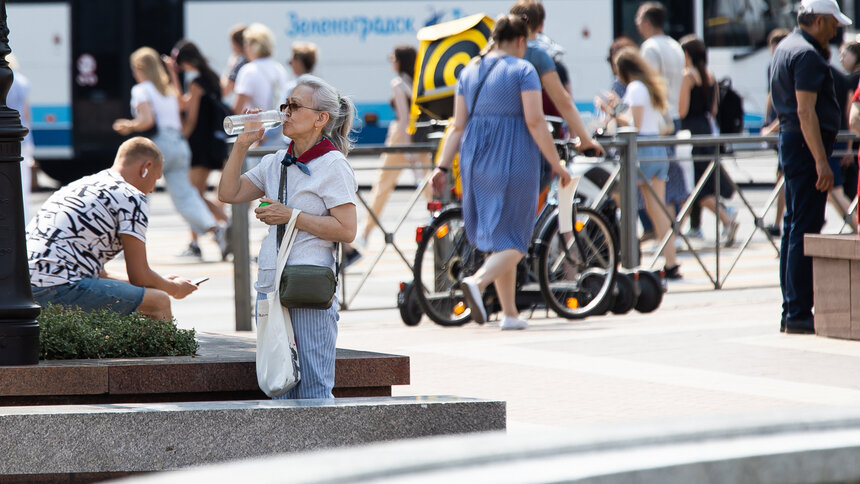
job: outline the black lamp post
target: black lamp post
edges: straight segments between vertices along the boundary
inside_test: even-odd
[[[8,43],[8,30],[5,0],[0,0],[0,365],[29,365],[38,364],[39,348],[39,326],[35,320],[41,308],[33,302],[26,252],[21,177],[21,144],[28,130],[22,126],[19,113],[6,106],[7,95],[14,77],[5,57],[12,52]]]

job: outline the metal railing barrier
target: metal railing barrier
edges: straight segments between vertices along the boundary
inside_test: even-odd
[[[716,290],[722,288],[757,231],[762,231],[778,256],[781,249],[767,229],[764,218],[777,199],[785,181],[780,178],[769,195],[763,208],[756,210],[731,177],[726,177],[741,201],[743,208],[754,217],[754,228],[741,242],[728,267],[722,275],[720,258],[721,246],[720,233],[721,223],[719,217],[715,216],[716,237],[714,242],[715,266],[711,272],[687,236],[680,230],[680,226],[689,214],[709,177],[713,174],[714,194],[718,207],[721,201],[720,190],[723,158],[727,156],[718,149],[722,146],[776,143],[779,136],[733,135],[698,135],[687,138],[672,136],[639,138],[634,128],[620,128],[615,137],[601,141],[605,148],[616,148],[619,152],[617,159],[619,165],[611,174],[593,205],[598,205],[611,191],[617,180],[620,186],[621,263],[624,268],[632,268],[639,265],[639,240],[637,236],[638,196],[638,179],[645,179],[638,163],[674,161],[686,163],[709,161],[705,172],[700,176],[679,212],[673,216],[663,200],[658,200],[660,209],[671,221],[671,231],[666,233],[658,242],[653,256],[646,266],[653,269],[664,249],[674,235],[679,235]],[[678,145],[709,146],[715,147],[714,154],[684,157],[637,159],[637,146],[674,146]],[[841,214],[843,221],[840,230],[841,234],[857,210],[859,200],[855,197],[847,211]],[[837,141],[857,139],[851,132],[841,132],[837,137]],[[856,151],[836,151],[832,156],[856,155]],[[644,186],[656,200],[656,194],[650,184],[645,182]]]
[[[763,207],[756,209],[731,177],[726,178],[737,194],[743,208],[753,216],[754,226],[737,247],[737,251],[725,270],[721,266],[720,218],[715,216],[716,237],[713,247],[697,249],[680,229],[709,177],[713,174],[714,192],[718,206],[722,199],[719,188],[721,183],[723,161],[728,155],[720,152],[719,146],[772,144],[777,142],[779,136],[735,135],[698,135],[687,138],[673,136],[638,138],[636,131],[630,128],[620,128],[614,137],[600,140],[604,147],[618,152],[608,178],[591,204],[595,208],[617,188],[620,201],[620,227],[621,261],[623,268],[639,267],[638,208],[638,180],[643,176],[638,164],[661,161],[665,162],[668,158],[637,159],[637,146],[668,146],[687,145],[716,147],[713,155],[694,155],[680,159],[676,156],[668,160],[686,163],[709,161],[706,171],[698,180],[679,212],[673,216],[662,199],[658,205],[671,220],[671,230],[658,241],[654,255],[645,266],[653,268],[673,234],[679,236],[716,289],[722,288],[757,231],[762,231],[778,257],[780,248],[774,236],[769,233],[764,218],[774,205],[784,185],[782,178],[777,181],[767,198]],[[420,182],[409,197],[407,204],[390,229],[383,224],[379,214],[374,213],[360,190],[356,195],[369,216],[384,235],[384,245],[375,255],[353,291],[348,292],[345,268],[341,268],[341,291],[339,297],[341,310],[349,309],[390,246],[397,254],[411,275],[413,265],[395,241],[395,236],[421,197],[430,180],[427,174]],[[250,310],[253,303],[249,290],[251,283],[248,232],[248,204],[232,205],[233,227],[231,240],[234,252],[234,286],[236,297],[236,330],[251,330]],[[388,153],[436,153],[438,140],[430,142],[395,146],[373,145],[356,147],[349,156],[370,156]],[[433,165],[416,166],[408,165],[383,167],[377,164],[372,166],[353,168],[357,171],[370,170],[397,170],[415,168],[432,170]],[[856,196],[843,216],[842,233],[858,209],[858,200]],[[712,272],[701,257],[702,250],[714,251],[715,266]],[[249,151],[246,158],[258,158],[276,151],[275,149],[255,149]],[[857,139],[851,132],[840,132],[837,141]],[[736,161],[741,160],[742,151],[737,150],[732,155]],[[650,185],[646,183],[644,187],[655,195]],[[850,153],[834,152],[834,157]]]
[[[236,331],[252,331],[253,298],[251,296],[251,288],[248,203],[231,205],[232,222],[231,239],[233,257]],[[344,265],[341,266],[341,290],[339,297],[340,308],[346,310],[353,302],[389,246],[398,254],[411,273],[412,265],[395,241],[394,235],[402,225],[417,202],[429,181],[429,174],[419,184],[412,194],[406,207],[391,230],[387,230],[377,214],[373,212],[361,192],[357,192],[357,197],[377,226],[383,232],[385,244],[375,256],[369,268],[363,273],[360,281],[351,295],[347,294],[346,274]],[[350,152],[350,156],[369,156],[390,153],[428,153],[435,154],[439,141],[392,146],[376,145],[357,146]],[[355,171],[370,170],[396,170],[418,168],[432,171],[433,164],[420,166],[404,165],[384,167],[380,165],[359,168],[353,167]],[[248,169],[248,159],[258,159],[268,154],[275,153],[279,148],[258,148],[248,150],[242,172]]]

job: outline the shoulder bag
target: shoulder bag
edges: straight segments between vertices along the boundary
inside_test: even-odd
[[[274,290],[268,294],[266,300],[257,300],[257,336],[256,369],[258,384],[262,391],[271,398],[281,396],[297,385],[301,378],[300,366],[297,351],[297,347],[289,310],[281,305],[279,294],[280,278],[275,278]],[[289,244],[284,244],[279,249],[276,268],[285,267],[289,254]],[[300,211],[294,210],[288,226],[288,233],[294,233],[296,219]]]

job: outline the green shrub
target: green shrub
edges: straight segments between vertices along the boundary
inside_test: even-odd
[[[89,312],[75,308],[48,304],[42,311],[37,320],[40,326],[40,359],[51,360],[74,359],[144,357],[163,356],[193,356],[198,348],[194,330],[182,330],[177,328],[174,322],[159,321],[139,314],[123,315],[106,309]]]

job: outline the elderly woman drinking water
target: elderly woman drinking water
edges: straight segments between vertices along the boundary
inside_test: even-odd
[[[278,226],[289,224],[294,208],[301,211],[296,222],[297,235],[286,265],[313,265],[334,268],[337,242],[351,242],[356,236],[356,179],[346,156],[351,146],[349,135],[355,114],[353,103],[319,78],[307,74],[297,78],[297,84],[280,108],[287,115],[281,132],[292,140],[288,148],[263,157],[260,164],[242,175],[240,169],[248,148],[263,136],[263,129],[249,130],[239,135],[223,171],[218,193],[222,202],[243,203],[256,199],[269,204],[255,209],[256,217],[270,227],[259,254],[258,278],[255,286],[260,301],[273,290],[277,269]],[[335,346],[338,316],[336,296],[329,309],[290,308],[289,312],[296,338],[301,372],[301,383],[280,398],[332,398],[335,370]]]

